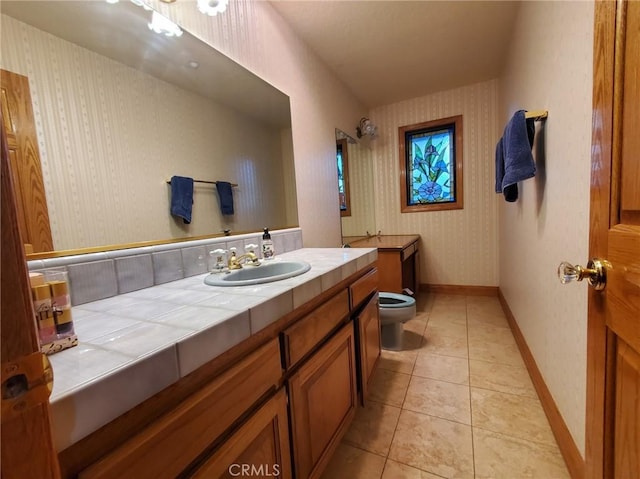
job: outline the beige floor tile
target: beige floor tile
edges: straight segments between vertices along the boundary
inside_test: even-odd
[[[469,385],[469,367],[467,359],[450,356],[437,355],[425,353],[420,353],[417,358],[412,375],[466,385]]]
[[[511,331],[509,328],[498,327],[484,324],[471,322],[468,327],[468,337],[470,346],[475,343],[490,343],[498,345],[506,345],[510,346],[517,345]]]
[[[388,454],[400,413],[400,408],[378,403],[372,401],[368,401],[365,407],[358,408],[356,415],[344,438],[344,442],[356,447],[384,456]]]
[[[418,333],[411,330],[403,330],[402,347],[402,351],[415,351],[420,349],[423,339],[422,333]]]
[[[384,457],[353,447],[347,444],[340,444],[321,477],[323,479],[379,479],[383,472],[385,461]]]
[[[449,294],[443,294],[439,293],[435,295],[435,305],[466,305],[467,299],[465,295]]]
[[[515,437],[536,442],[543,443],[555,448],[557,445],[542,406],[537,398],[532,398],[482,389],[471,388],[471,399],[472,421],[473,426]]]
[[[452,322],[445,320],[438,320],[434,321],[429,321],[426,328],[425,336],[437,335],[453,337],[464,339],[466,340],[467,336],[467,327],[466,323],[456,322]]]
[[[508,436],[474,427],[473,432],[474,456],[476,479],[529,479],[569,479],[570,477],[563,459],[557,447],[553,447]]]
[[[477,324],[503,328],[511,330],[506,317],[502,316],[492,315],[479,315],[468,313],[467,316],[467,323],[470,327]]]
[[[413,319],[406,322],[403,326],[405,332],[410,331],[415,333],[421,336],[423,334],[426,327],[427,326],[428,314],[424,313],[417,314]]]
[[[389,459],[421,469],[446,478],[473,479],[473,467],[471,427],[466,425],[438,418],[409,411],[402,410],[389,455]]]
[[[378,368],[410,374],[412,373],[418,352],[417,350],[399,351],[382,350]]]
[[[403,403],[411,377],[409,374],[393,371],[386,369],[378,368],[375,372],[370,385],[369,394],[369,399],[377,402],[394,406],[401,407]]]
[[[383,472],[382,479],[442,479],[441,477],[419,469],[388,459]]]
[[[422,312],[429,312],[433,306],[435,298],[434,294],[424,293],[418,293],[415,298],[416,300],[416,307],[417,311]]]
[[[517,366],[524,367],[524,363],[517,346],[515,342],[509,345],[503,345],[492,343],[484,343],[480,341],[475,341],[469,344],[468,353],[470,359],[506,364]]]
[[[528,372],[524,366],[513,366],[506,364],[495,363],[483,361],[479,361],[471,359],[469,362],[470,372],[469,370],[470,385],[474,387],[486,389],[523,396],[534,398],[538,397]]]
[[[467,312],[470,314],[481,314],[500,315],[504,316],[504,311],[498,299],[494,297],[467,297]]]
[[[430,331],[428,326],[423,339],[419,354],[425,353],[466,358],[468,357],[468,351],[467,338],[454,337],[442,335],[433,330]]]
[[[469,387],[464,385],[454,384],[447,382],[413,376],[409,385],[403,407],[405,409],[446,419],[466,424],[471,424],[471,417],[469,391]]]
[[[463,324],[467,324],[467,311],[465,306],[455,307],[457,306],[439,306],[435,305],[429,314],[429,321],[443,321]]]

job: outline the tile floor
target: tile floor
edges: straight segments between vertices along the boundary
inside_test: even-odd
[[[514,479],[564,479],[570,477],[498,300],[494,297],[451,295],[424,295],[418,298],[417,317],[405,324],[405,350],[400,352],[384,351],[374,377],[368,404],[357,411],[355,419],[323,475],[322,479],[437,479],[441,478]]]

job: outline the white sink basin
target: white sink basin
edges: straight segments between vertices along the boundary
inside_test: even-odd
[[[205,277],[204,283],[213,286],[236,286],[251,285],[278,281],[300,275],[310,270],[311,265],[302,261],[277,261],[269,262],[265,261],[258,266],[246,265],[241,269],[232,271],[227,273],[212,273]]]

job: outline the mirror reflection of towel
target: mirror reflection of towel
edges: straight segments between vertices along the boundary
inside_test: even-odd
[[[171,179],[171,214],[183,218],[184,224],[190,224],[191,220],[193,200],[194,184],[193,178],[177,176],[173,176]]]
[[[234,213],[233,197],[232,192],[232,187],[231,183],[223,181],[217,181],[216,186],[220,200],[220,206],[222,215],[233,215]]]
[[[496,182],[495,189],[496,193],[503,193],[507,202],[515,202],[518,198],[518,182],[535,176],[536,168],[531,150],[535,133],[535,126],[534,119],[525,119],[525,110],[519,110],[513,116],[505,128],[503,136],[499,141],[496,147]]]

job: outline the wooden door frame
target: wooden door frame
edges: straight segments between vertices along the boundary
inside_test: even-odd
[[[39,353],[39,349],[25,255],[18,225],[17,212],[9,161],[9,154],[4,129],[0,128],[1,146],[1,234],[2,239],[0,288],[1,294],[1,344],[2,382],[13,375],[16,368],[24,366],[26,358]],[[5,479],[35,477],[46,479],[58,479],[60,475],[57,457],[51,434],[49,402],[45,400],[31,407],[22,408],[26,401],[19,400],[9,415],[2,417],[1,432],[1,475]],[[29,397],[29,392],[18,398]],[[3,119],[0,110],[0,125]]]
[[[611,224],[616,222],[618,214],[617,198],[611,196],[619,181],[619,140],[614,143],[615,135],[621,135],[619,125],[623,99],[622,95],[623,37],[626,9],[625,0],[611,1],[596,1],[594,20],[592,143],[591,156],[589,257],[606,258],[608,251],[608,232]],[[588,299],[586,423],[585,467],[587,479],[613,478],[613,404],[615,381],[615,342],[613,337],[607,333],[605,304],[607,291],[601,293],[590,289]]]

